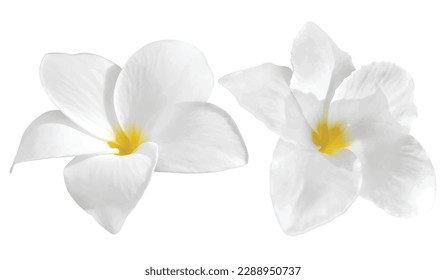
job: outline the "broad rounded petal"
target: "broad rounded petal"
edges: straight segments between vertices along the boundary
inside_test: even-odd
[[[354,69],[350,56],[339,48],[322,29],[319,28],[315,23],[308,22],[301,30],[294,41],[291,54],[291,60],[293,67],[293,76],[291,82],[291,87],[296,95],[313,93],[318,99],[330,102],[333,96],[335,90],[342,82]]]
[[[127,217],[142,196],[151,178],[157,159],[157,146],[153,143],[145,143],[140,146],[138,150],[132,154],[124,156],[109,155],[87,156],[82,156],[74,158],[66,167],[64,171],[65,183],[70,194],[79,206],[95,218],[98,223],[111,233],[115,233],[119,232]]]
[[[30,124],[24,133],[11,170],[16,163],[48,158],[65,157],[88,154],[103,153],[110,154],[116,151],[110,148],[106,143],[86,134],[82,129],[75,124],[59,111],[50,111],[43,114]]]
[[[388,109],[391,114],[400,124],[409,129],[411,122],[417,116],[415,104],[413,104],[414,86],[411,76],[403,69],[395,64],[384,62],[374,63],[362,67],[351,74],[340,86],[336,91],[334,100],[359,100],[368,98],[378,93],[382,93],[387,100],[388,105]]]
[[[185,102],[168,107],[158,120],[155,127],[149,130],[149,139],[159,145],[159,157],[156,171],[177,172],[185,173],[212,172],[243,166],[248,162],[248,155],[246,147],[238,129],[235,123],[229,115],[220,108],[209,103],[195,102]]]
[[[420,144],[414,138],[403,131],[400,126],[391,126],[384,124],[369,124],[355,128],[354,132],[357,140],[361,143],[360,148],[356,153],[360,158],[363,165],[364,178],[361,192],[361,196],[370,200],[389,213],[396,216],[407,217],[414,216],[421,212],[425,212],[431,208],[435,199],[435,175],[434,170],[427,154]]]
[[[303,116],[300,108],[290,91],[289,84],[291,76],[291,70],[287,67],[278,66],[270,63],[266,63],[259,66],[236,72],[226,75],[218,81],[233,94],[237,99],[241,106],[247,110],[260,120],[266,124],[266,126],[283,138],[291,142],[297,142],[303,145],[308,145],[310,129]]]
[[[270,179],[272,200],[276,215],[282,228],[287,234],[294,235],[301,234],[314,228],[329,222],[346,211],[359,194],[361,179],[360,167],[355,155],[347,150],[342,150],[332,156],[325,155],[314,149],[305,150],[279,139],[275,150],[271,167],[271,174]]]
[[[166,106],[176,102],[197,101],[205,102],[210,95],[213,85],[213,75],[202,52],[193,46],[181,41],[166,40],[152,43],[138,50],[126,63],[117,81],[115,92],[115,103],[119,122],[125,127],[136,124],[142,127],[148,122],[153,121],[153,117]]]
[[[341,123],[347,126],[356,126],[360,124],[375,123],[387,123],[387,124],[400,126],[393,116],[391,114],[389,110],[389,106],[386,98],[379,88],[377,88],[375,93],[360,99],[344,99],[333,101],[330,105],[328,116],[328,120],[332,123]]]
[[[113,126],[118,125],[113,103],[113,92],[116,80],[120,72],[120,68],[112,62],[99,56],[91,54],[78,54],[74,55],[53,53],[45,56],[41,62],[40,71],[41,82],[49,97],[64,114],[77,124],[92,134],[103,140],[113,140]]]

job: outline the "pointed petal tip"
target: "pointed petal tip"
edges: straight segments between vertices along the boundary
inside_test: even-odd
[[[98,213],[86,211],[89,215],[90,214],[94,221],[105,230],[112,235],[115,235],[120,232],[125,222],[125,218],[123,221],[102,220],[101,221],[101,217],[96,214]]]
[[[296,39],[301,35],[304,33],[309,32],[321,32],[325,34],[326,34],[324,30],[315,23],[311,21],[306,21],[300,30]]]
[[[21,162],[21,161],[17,159],[17,154],[9,170],[9,172],[11,175],[13,171],[16,164]]]
[[[98,224],[104,229],[111,234],[114,235],[120,232],[125,222],[127,217],[121,217],[115,220],[116,216],[116,212],[115,215],[109,213],[107,214],[96,211],[90,210],[85,211],[91,216],[94,220]]]
[[[108,232],[113,235],[115,235],[119,233],[121,231],[123,224],[119,225],[121,226],[106,226],[102,225],[103,228]]]
[[[238,76],[243,71],[234,71],[236,72],[232,72],[223,76],[218,79],[218,83],[222,86],[228,90],[230,90],[230,88],[231,78],[232,80],[234,76]]]
[[[229,73],[231,74],[227,74],[223,76],[218,79],[218,83],[224,87],[225,87],[225,83],[227,82],[229,76],[233,74],[234,73]]]
[[[309,28],[314,28],[321,29],[315,22],[311,21],[307,21],[303,24],[302,29]]]

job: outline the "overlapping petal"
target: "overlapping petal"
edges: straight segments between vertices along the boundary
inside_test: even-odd
[[[413,103],[413,81],[409,74],[401,68],[391,63],[373,63],[355,71],[350,56],[344,52],[315,24],[307,22],[294,41],[291,60],[293,69],[290,85],[291,91],[298,103],[300,121],[289,117],[296,108],[288,105],[289,101],[286,97],[290,72],[287,68],[276,70],[269,64],[234,73],[224,77],[221,81],[237,98],[241,105],[256,116],[282,137],[277,144],[271,168],[271,195],[276,214],[283,229],[289,234],[299,234],[330,221],[344,212],[359,194],[372,201],[393,215],[409,217],[431,207],[435,196],[435,175],[429,158],[419,143],[408,134],[411,121],[416,115],[416,109]],[[330,145],[330,139],[342,139],[342,145],[328,154],[318,151],[319,145]],[[310,146],[294,145],[290,139],[307,139],[307,144],[314,140],[314,134],[309,135],[310,130],[317,131],[319,144]],[[289,119],[301,128],[289,128]],[[357,168],[363,164],[364,171]],[[302,140],[293,143],[306,142]],[[291,131],[296,133],[283,133]]]
[[[428,209],[432,206],[435,195],[435,175],[430,161],[426,153],[419,143],[411,136],[407,134],[410,128],[411,120],[416,117],[416,109],[413,103],[413,81],[409,74],[394,64],[382,62],[383,63],[373,63],[353,72],[351,76],[345,79],[336,92],[333,102],[330,107],[329,119],[335,122],[340,121],[348,123],[355,139],[355,144],[351,149],[359,155],[364,167],[364,180],[361,195],[369,199],[392,215],[407,217],[413,216]]]
[[[292,72],[288,67],[279,66],[269,63],[233,73],[223,77],[218,81],[231,92],[237,99],[241,106],[246,109],[263,122],[273,131],[288,141],[298,143],[305,146],[309,145],[308,139],[310,131],[307,124],[302,116],[300,109],[290,90],[289,84]]]
[[[344,99],[333,101],[330,105],[328,116],[329,123],[341,123],[347,126],[355,126],[364,123],[386,123],[390,125],[399,125],[395,118],[391,115],[386,97],[378,87],[374,93],[366,97],[358,99]]]
[[[82,208],[96,219],[98,223],[111,233],[115,233],[119,232],[128,215],[133,209],[143,194],[150,180],[157,161],[157,146],[153,143],[144,143],[139,147],[137,151],[129,155],[123,156],[108,155],[86,156],[75,157],[66,167],[64,171],[65,183],[70,194],[77,203]]]
[[[122,126],[127,127],[136,124],[143,127],[149,122],[155,122],[154,118],[164,107],[177,102],[196,101],[206,102],[210,94],[213,86],[213,75],[203,54],[195,47],[184,42],[169,40],[151,43],[140,49],[129,59],[123,68],[116,84],[115,97],[116,113]]]
[[[431,208],[435,198],[435,174],[430,160],[427,154],[421,145],[411,136],[404,132],[400,126],[392,126],[387,124],[377,123],[369,123],[353,128],[356,139],[360,144],[360,148],[355,152],[360,156],[363,167],[364,177],[361,192],[361,196],[369,199],[392,215],[406,217],[412,217]]]
[[[43,58],[40,71],[42,83],[51,99],[61,110],[46,113],[33,122],[25,132],[14,163],[50,157],[76,156],[64,169],[65,182],[72,197],[81,207],[95,218],[99,224],[112,233],[118,232],[129,214],[142,196],[157,164],[158,156],[158,145],[151,141],[158,141],[162,149],[158,171],[181,172],[189,173],[218,171],[246,165],[248,157],[246,147],[236,125],[230,116],[220,108],[206,102],[213,88],[213,77],[205,58],[199,50],[184,42],[170,40],[155,42],[144,47],[133,55],[122,70],[111,62],[101,57],[89,54],[48,54]]]
[[[246,164],[248,159],[248,154],[241,135],[235,123],[227,113],[218,107],[209,103],[195,102],[186,102],[168,106],[164,111],[159,118],[155,126],[146,130],[150,132],[150,139],[159,145],[159,157],[156,171],[179,172],[188,173],[221,171],[230,168],[242,166]]]
[[[293,74],[291,82],[291,87],[296,96],[300,98],[300,94],[313,94],[320,100],[325,100],[329,103],[333,96],[335,90],[342,82],[354,69],[350,56],[339,48],[323,30],[319,28],[316,24],[309,22],[304,25],[294,41],[291,54],[291,60],[293,68]]]
[[[112,140],[113,134],[113,126],[118,125],[113,103],[113,94],[115,83],[121,69],[111,61],[96,55],[88,54],[78,54],[74,55],[53,53],[45,56],[41,63],[40,70],[41,82],[49,97],[62,112],[75,123],[93,135],[103,140]]]
[[[413,97],[414,85],[411,76],[402,68],[394,64],[386,62],[374,63],[362,67],[354,72],[340,85],[335,94],[334,101],[343,100],[362,100],[371,97],[377,93],[382,93],[387,101],[387,109],[394,119],[409,130],[411,122],[417,115],[415,106],[413,103]],[[366,110],[366,105],[361,107]]]
[[[110,148],[106,143],[86,134],[83,130],[69,119],[60,111],[50,111],[43,114],[30,124],[23,134],[22,139],[13,164],[28,161],[48,158],[73,156],[89,154],[95,154],[99,153],[110,154],[116,151]]]
[[[302,149],[295,145],[279,140],[275,150],[271,167],[270,181],[272,202],[281,227],[288,234],[293,235],[300,234],[326,223],[344,213],[357,197],[360,191],[361,176],[356,156],[348,150],[339,151],[335,156],[327,156],[315,150]]]

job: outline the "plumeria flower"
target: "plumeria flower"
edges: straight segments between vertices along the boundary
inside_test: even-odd
[[[247,151],[242,138],[235,123],[227,113],[218,107],[206,102],[213,88],[213,76],[204,56],[198,49],[184,42],[170,40],[154,42],[142,48],[131,57],[122,69],[112,62],[99,56],[90,54],[47,54],[43,59],[40,69],[41,82],[49,97],[59,109],[45,113],[36,119],[24,132],[14,163],[47,158],[76,156],[64,169],[65,183],[71,196],[81,207],[96,219],[98,223],[111,233],[118,233],[126,218],[142,196],[154,171],[189,173],[212,172],[241,166],[247,163]]]
[[[291,60],[293,69],[268,63],[221,77],[220,83],[233,93],[241,105],[264,123],[281,137],[275,149],[271,166],[270,183],[272,200],[276,215],[283,230],[290,235],[300,234],[331,221],[345,212],[358,196],[368,199],[392,215],[404,217],[411,217],[432,207],[435,195],[435,174],[428,156],[420,144],[408,134],[411,122],[416,115],[416,109],[413,103],[413,81],[406,71],[392,63],[373,63],[355,70],[349,55],[338,48],[326,33],[313,23],[307,23],[294,41]]]

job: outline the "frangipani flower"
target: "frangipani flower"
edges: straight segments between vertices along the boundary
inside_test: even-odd
[[[142,196],[154,171],[193,173],[219,171],[247,164],[247,151],[236,124],[226,112],[216,106],[206,102],[213,88],[213,76],[204,56],[198,49],[186,43],[178,41],[158,41],[145,46],[135,53],[122,69],[110,61],[92,54],[47,54],[43,59],[40,69],[41,81],[50,98],[60,110],[47,112],[36,119],[24,132],[14,163],[47,158],[75,156],[64,170],[65,183],[71,196],[82,208],[90,214],[108,231],[115,233],[120,230],[126,218]]]
[[[338,48],[328,35],[313,23],[307,23],[294,41],[291,60],[293,69],[268,63],[252,68],[230,74],[220,79],[220,83],[233,93],[241,105],[264,123],[281,137],[277,144],[271,165],[270,182],[272,200],[276,215],[283,230],[290,235],[300,234],[326,223],[343,214],[359,195],[370,200],[393,216],[410,217],[431,207],[435,196],[435,174],[428,156],[420,144],[408,134],[411,121],[417,115],[413,102],[413,81],[407,72],[392,63],[374,63],[355,70],[349,55]]]

